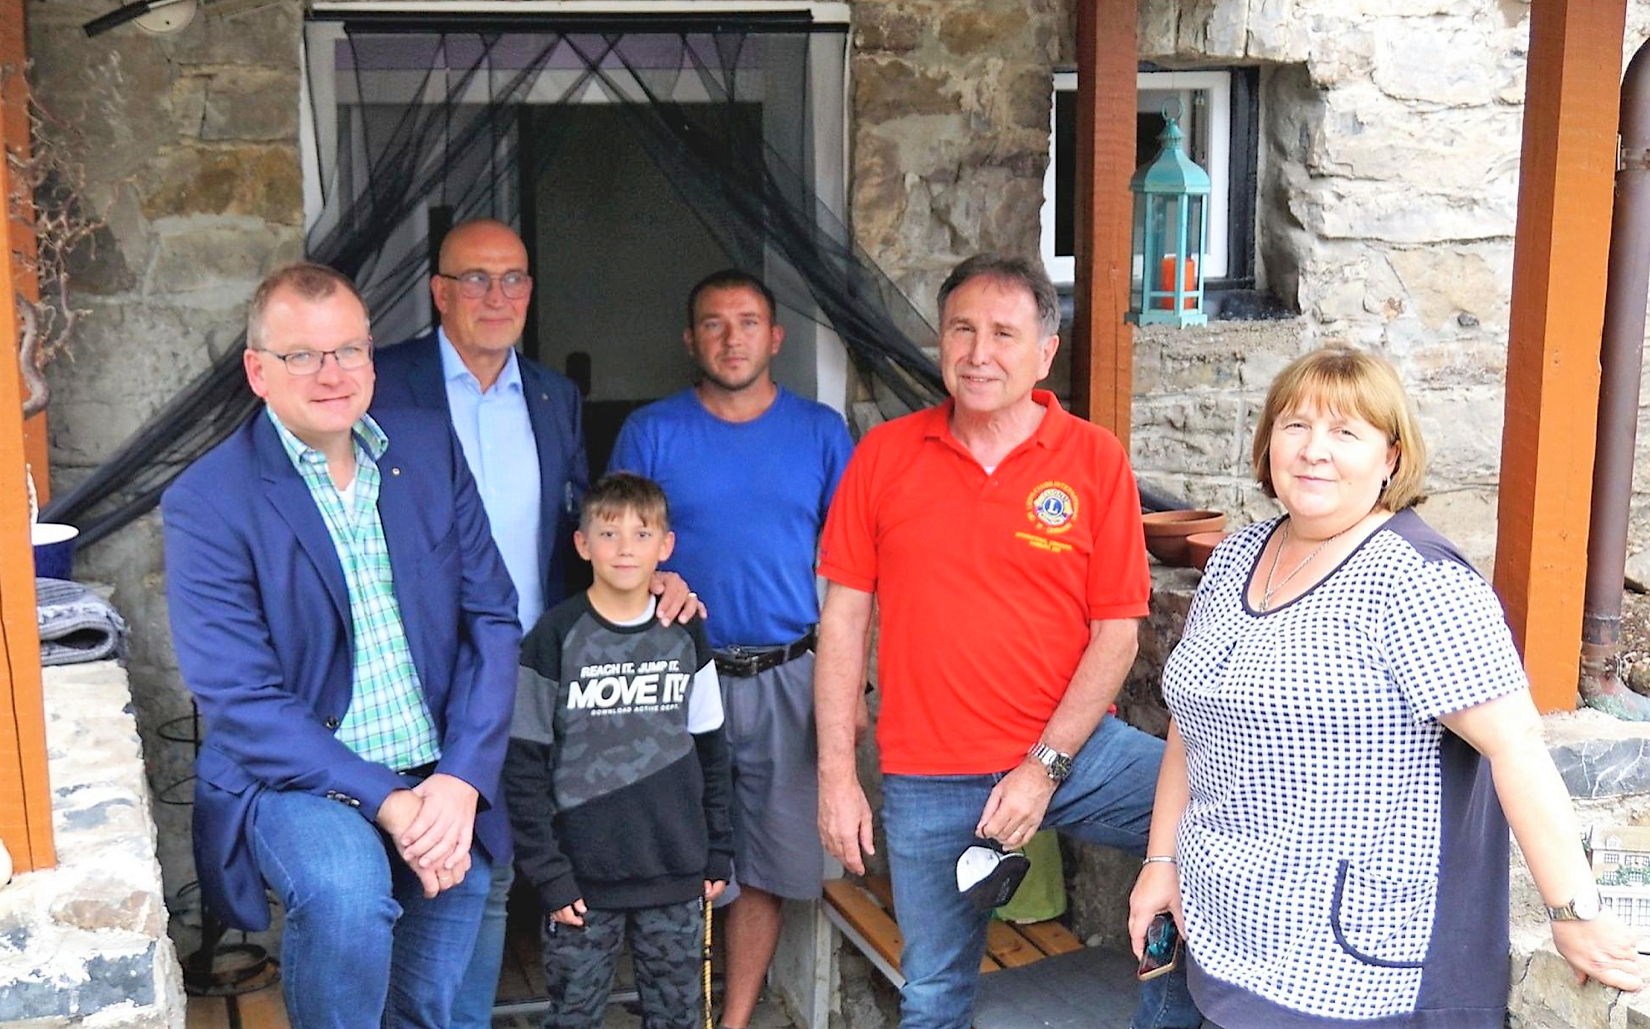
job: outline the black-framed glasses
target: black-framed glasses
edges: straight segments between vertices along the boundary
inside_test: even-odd
[[[311,376],[319,372],[327,356],[332,356],[340,370],[348,371],[357,370],[366,366],[371,362],[373,347],[372,340],[351,343],[329,350],[301,349],[283,353],[261,348],[256,349],[283,362],[288,373],[295,376]]]
[[[496,276],[480,270],[472,270],[455,275],[437,272],[437,276],[457,282],[462,296],[469,299],[479,299],[485,297],[496,282],[505,298],[514,300],[526,297],[532,289],[532,277],[524,272],[512,271]]]

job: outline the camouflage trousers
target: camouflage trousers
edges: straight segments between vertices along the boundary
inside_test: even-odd
[[[645,1029],[702,1029],[703,904],[697,901],[630,910],[590,909],[584,916],[584,929],[546,921],[544,960],[550,1006],[544,1018],[543,1029],[600,1029],[622,943],[629,941]]]

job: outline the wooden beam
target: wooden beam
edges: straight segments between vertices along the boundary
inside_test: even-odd
[[[1132,199],[1127,185],[1135,169],[1137,41],[1138,25],[1137,0],[1081,0],[1077,5],[1077,42],[1078,58],[1075,211],[1075,307],[1072,347],[1072,392],[1074,413],[1110,429],[1128,448],[1132,405],[1132,329],[1123,319],[1128,309],[1132,250]]]
[[[1571,710],[1576,706],[1592,468],[1594,456],[1601,338],[1612,203],[1626,0],[1543,0],[1531,7],[1500,478],[1495,582],[1523,656],[1538,706],[1544,711]]]
[[[19,872],[52,866],[55,862],[52,834],[33,561],[23,483],[24,454],[15,306],[4,293],[0,303],[0,496],[6,498],[0,502],[0,835]],[[11,227],[8,219],[0,218],[0,285],[13,282]],[[0,160],[0,196],[9,196],[9,167]]]

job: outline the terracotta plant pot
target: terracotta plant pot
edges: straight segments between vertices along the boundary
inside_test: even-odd
[[[1207,562],[1216,546],[1231,534],[1224,531],[1191,533],[1186,538],[1190,566],[1202,571],[1205,567]]]
[[[1226,517],[1222,512],[1208,510],[1176,510],[1148,513],[1142,516],[1147,550],[1161,562],[1168,565],[1190,566],[1187,538],[1191,534],[1219,531],[1225,525]]]

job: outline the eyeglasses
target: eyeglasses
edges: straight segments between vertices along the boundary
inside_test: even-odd
[[[526,297],[532,289],[532,277],[525,272],[511,271],[495,277],[484,271],[472,270],[456,275],[438,272],[437,276],[456,281],[462,296],[469,299],[480,299],[488,294],[494,282],[498,284],[505,298],[514,300]]]
[[[374,344],[370,341],[346,344],[331,350],[318,350],[302,349],[284,353],[256,347],[259,352],[267,354],[283,362],[289,374],[295,376],[311,376],[319,372],[327,356],[332,356],[340,370],[348,371],[360,369],[371,363]]]

